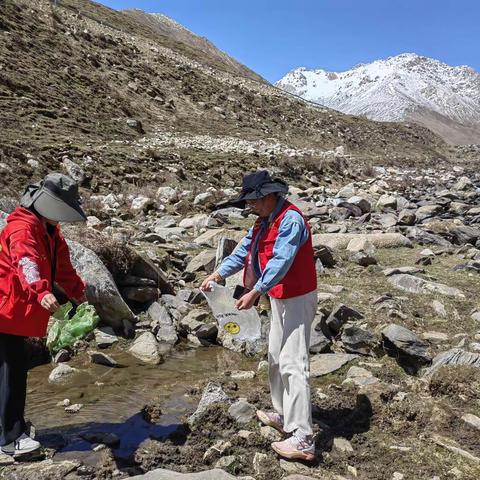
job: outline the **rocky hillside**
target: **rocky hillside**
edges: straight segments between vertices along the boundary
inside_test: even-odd
[[[372,163],[411,164],[448,160],[449,154],[444,143],[432,133],[417,126],[374,122],[314,106],[264,83],[236,62],[206,48],[202,42],[182,41],[159,26],[158,22],[137,12],[118,12],[86,0],[69,0],[28,2],[23,0],[6,0],[0,4],[0,100],[2,104],[0,123],[0,164],[2,189],[15,196],[21,186],[51,170],[61,170],[64,156],[77,161],[86,171],[88,192],[131,190],[144,188],[148,184],[206,184],[203,174],[210,164],[219,175],[208,178],[216,186],[238,179],[240,172],[258,166],[276,166],[289,176],[292,168],[304,171],[335,163],[335,149],[351,160],[348,169],[359,169]]]
[[[350,70],[342,72],[333,72],[300,68],[289,73],[275,84],[284,90],[331,108],[354,115],[363,115],[371,119],[381,121],[414,121],[429,128],[451,143],[464,144],[480,143],[480,74],[467,66],[453,67],[439,61],[414,54],[404,54],[356,66]]]

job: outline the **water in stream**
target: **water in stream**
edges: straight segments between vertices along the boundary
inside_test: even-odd
[[[87,462],[92,452],[92,445],[81,438],[82,433],[107,432],[116,434],[121,440],[120,447],[114,451],[120,456],[129,456],[142,441],[150,437],[157,438],[164,437],[176,429],[182,416],[195,410],[198,398],[193,399],[187,395],[188,390],[201,382],[217,377],[230,370],[255,369],[257,363],[243,356],[219,347],[204,347],[195,349],[182,348],[174,351],[163,364],[156,366],[143,364],[120,348],[105,351],[124,367],[112,368],[90,364],[87,353],[83,353],[69,364],[81,371],[63,385],[52,385],[47,382],[53,365],[43,365],[30,371],[28,380],[27,415],[36,427],[38,438],[43,444],[57,449],[56,458],[74,458]],[[160,402],[163,415],[159,424],[153,425],[145,421],[139,413],[144,405],[152,402]],[[85,406],[76,414],[68,414],[58,404],[67,398],[73,403],[80,403]]]

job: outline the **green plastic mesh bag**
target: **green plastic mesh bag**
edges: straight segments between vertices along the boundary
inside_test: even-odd
[[[96,312],[94,307],[86,302],[78,306],[74,315],[70,319],[70,314],[73,308],[72,302],[68,302],[59,309],[52,317],[56,320],[50,327],[47,339],[47,346],[52,353],[56,353],[63,348],[70,347],[78,340],[84,337],[96,327],[99,322],[99,317]]]

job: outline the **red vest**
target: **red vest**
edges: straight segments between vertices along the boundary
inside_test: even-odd
[[[317,279],[311,233],[309,225],[302,213],[296,206],[285,200],[283,205],[280,211],[269,225],[265,233],[258,243],[258,259],[261,271],[264,271],[268,262],[273,256],[274,245],[279,233],[279,229],[281,222],[287,211],[293,210],[299,213],[304,220],[308,231],[308,240],[300,247],[290,268],[284,277],[268,293],[272,298],[285,299],[306,294],[316,290],[317,286]],[[255,242],[260,229],[262,220],[258,218],[254,226],[251,245],[251,249]],[[244,277],[245,280],[246,270],[250,261],[251,251],[250,249],[245,262]]]

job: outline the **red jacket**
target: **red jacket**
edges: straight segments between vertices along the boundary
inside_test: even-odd
[[[268,295],[274,298],[283,299],[291,298],[315,291],[317,287],[317,278],[312,240],[309,224],[299,209],[286,200],[280,211],[269,226],[264,236],[259,240],[258,247],[258,257],[260,268],[263,272],[269,260],[273,257],[273,253],[275,242],[278,236],[280,224],[284,216],[288,210],[293,210],[299,213],[304,219],[305,224],[308,231],[308,239],[299,249],[291,266],[283,279],[269,291]],[[254,246],[260,227],[260,220],[254,226],[251,245]],[[245,266],[249,264],[249,258],[246,258]]]
[[[55,280],[70,298],[81,298],[85,290],[85,285],[72,266],[67,245],[60,231],[59,225],[55,229],[53,236],[49,234],[39,218],[29,210],[18,207],[7,219],[7,225],[0,235],[0,332],[21,336],[41,337],[45,336],[50,313],[39,304],[45,295],[52,293],[52,268],[54,252],[56,259]]]

